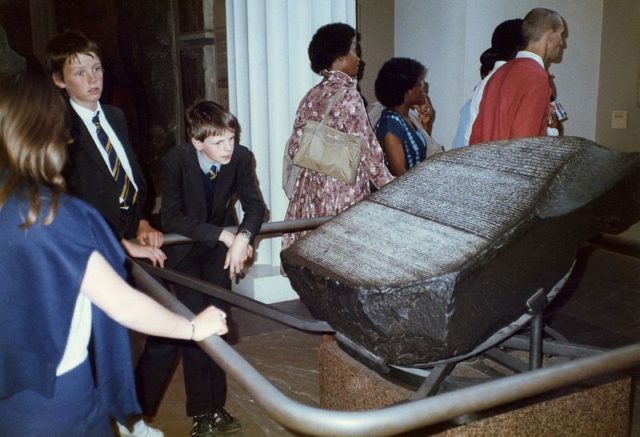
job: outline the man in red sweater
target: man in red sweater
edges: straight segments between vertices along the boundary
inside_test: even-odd
[[[473,125],[469,145],[485,142],[523,137],[542,136],[546,134],[552,89],[549,75],[546,69],[551,61],[559,59],[565,46],[566,26],[563,18],[556,12],[542,8],[535,8],[528,13],[524,20],[522,30],[526,48],[518,53],[515,59],[511,60],[497,71],[486,85],[478,115]]]

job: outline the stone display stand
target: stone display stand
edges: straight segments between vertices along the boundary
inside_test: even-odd
[[[627,377],[612,382],[608,381],[595,386],[587,386],[565,390],[514,405],[510,405],[478,415],[471,422],[467,417],[462,425],[452,422],[418,430],[405,435],[472,436],[604,436],[628,436],[630,431],[632,380]],[[377,409],[406,400],[412,391],[390,382],[357,361],[341,350],[335,341],[323,342],[319,349],[320,381],[320,399],[322,408],[347,411]]]

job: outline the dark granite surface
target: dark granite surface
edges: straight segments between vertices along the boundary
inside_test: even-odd
[[[566,137],[558,139],[537,138],[495,143],[449,152],[428,160],[310,234],[282,253],[283,266],[301,299],[316,318],[328,321],[336,330],[369,353],[387,363],[405,365],[423,365],[442,360],[453,360],[475,351],[496,332],[526,313],[526,300],[541,288],[547,292],[569,272],[578,250],[585,241],[603,232],[620,232],[640,218],[640,154],[625,154],[606,149],[584,139]]]

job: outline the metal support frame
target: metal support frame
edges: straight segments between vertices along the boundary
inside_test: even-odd
[[[258,314],[272,320],[300,330],[312,332],[325,333],[332,333],[336,331],[327,323],[323,321],[303,319],[301,318],[276,309],[266,304],[230,291],[224,288],[215,285],[189,276],[174,270],[167,268],[159,268],[147,263],[139,263],[138,266],[154,276],[183,286],[202,293],[222,300],[242,309]]]
[[[446,379],[454,368],[456,364],[452,363],[441,364],[434,367],[416,392],[409,397],[409,400],[415,400],[424,398],[435,395],[439,390],[441,385]]]
[[[376,410],[353,412],[332,411],[305,405],[286,396],[276,388],[219,336],[212,336],[198,343],[216,363],[260,404],[270,416],[289,429],[306,435],[327,436],[343,435],[372,437],[392,435],[417,429],[554,390],[573,385],[584,380],[627,369],[640,366],[640,343],[549,367],[507,377],[427,398],[395,405]],[[137,285],[155,299],[170,309],[187,317],[193,317],[192,313],[143,269],[133,262],[132,273]]]
[[[554,340],[544,339],[542,343],[542,353],[545,354],[562,356],[570,358],[579,358],[591,356],[597,354],[602,353],[604,349],[590,346],[561,342]],[[529,350],[529,338],[523,336],[517,335],[505,340],[501,345],[501,347],[519,350]]]
[[[529,370],[537,369],[542,367],[542,352],[543,348],[542,346],[543,338],[542,334],[543,330],[543,313],[539,313],[532,316],[530,327],[530,337],[529,360]]]
[[[357,412],[339,412],[310,407],[286,397],[220,338],[215,335],[199,343],[202,348],[276,420],[289,429],[309,435],[326,436],[340,435],[363,436],[384,436],[413,430],[509,403],[614,372],[640,366],[640,343],[605,352],[597,348],[570,344],[559,334],[542,325],[542,310],[546,304],[538,295],[541,290],[527,302],[531,315],[531,335],[528,339],[517,335],[508,338],[499,346],[530,351],[530,371],[466,387],[458,381],[453,385],[464,386],[457,390],[435,395],[455,365],[451,363],[440,364],[434,367],[408,402],[373,411]],[[158,269],[146,264],[139,265],[131,261],[133,275],[138,286],[164,305],[172,310],[189,317],[194,315],[153,278],[147,272],[224,300],[234,305],[298,329],[315,332],[334,332],[329,323],[313,320],[303,320],[256,301],[167,269]],[[333,217],[263,224],[260,234],[288,232],[315,228]],[[518,372],[525,370],[524,365],[496,347],[484,352],[486,356]],[[546,368],[541,368],[543,352],[578,358]],[[170,234],[165,237],[165,244],[178,244],[191,243],[190,238]],[[630,246],[625,240],[625,250],[637,255],[639,246],[636,242]],[[377,363],[387,372],[398,373],[394,365],[391,370],[383,363]],[[545,330],[554,340],[545,340],[542,335]],[[615,237],[607,236],[607,243],[611,245]],[[231,231],[238,229],[230,226]]]
[[[540,288],[533,296],[527,300],[526,304],[528,311],[531,315],[530,328],[529,368],[530,370],[537,369],[542,367],[542,353],[543,331],[543,312],[549,301],[546,296],[545,290]]]

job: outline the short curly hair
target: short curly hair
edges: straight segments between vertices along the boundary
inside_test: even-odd
[[[403,103],[406,92],[415,87],[420,77],[426,73],[426,67],[422,64],[414,59],[397,57],[388,60],[381,68],[377,76],[374,87],[376,97],[381,104],[389,108],[396,107]]]
[[[335,60],[342,56],[346,56],[351,49],[353,41],[357,34],[355,29],[349,25],[344,23],[332,23],[320,27],[313,36],[308,47],[308,53],[311,64],[311,70],[318,74],[323,70],[329,69]]]

